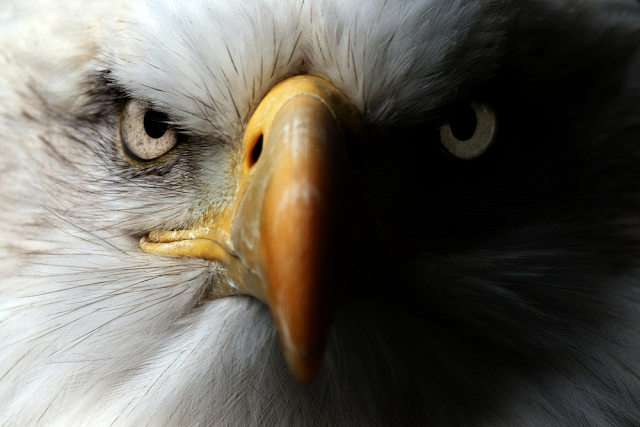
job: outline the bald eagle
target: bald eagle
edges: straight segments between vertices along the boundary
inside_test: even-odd
[[[632,0],[190,0],[133,0],[108,2],[84,0],[4,0],[0,2],[0,410],[1,426],[633,426],[640,420],[640,3]]]

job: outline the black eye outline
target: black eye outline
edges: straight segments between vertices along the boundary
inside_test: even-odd
[[[186,136],[179,131],[175,126],[170,123],[168,115],[160,111],[153,109],[148,103],[138,100],[126,98],[121,103],[118,129],[121,151],[124,159],[131,164],[140,167],[148,167],[163,162],[174,153],[177,147],[186,140]],[[131,149],[127,139],[127,133],[132,133],[130,129],[125,129],[125,120],[130,119],[136,121],[132,125],[136,127],[134,130],[138,133],[138,137],[148,138],[148,141],[153,141],[166,136],[167,132],[171,132],[175,135],[173,144],[167,149],[162,151],[158,156],[148,159],[142,158]],[[132,107],[135,113],[129,112],[130,114],[139,116],[133,118],[126,116],[127,112],[127,107]],[[138,118],[143,112],[145,117]],[[133,107],[131,103],[136,103]],[[140,136],[143,131],[144,135]]]
[[[440,135],[440,142],[444,150],[450,155],[459,160],[468,161],[474,160],[480,157],[493,146],[497,138],[497,121],[495,112],[488,102],[474,100],[457,106],[448,114],[449,119],[442,124],[439,129]]]

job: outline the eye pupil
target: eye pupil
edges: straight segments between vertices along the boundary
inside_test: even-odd
[[[168,126],[168,118],[166,114],[152,110],[148,110],[145,115],[144,120],[144,127],[146,132],[151,138],[156,139],[160,138],[167,132]]]
[[[475,133],[477,126],[477,120],[476,113],[470,104],[464,104],[457,108],[453,112],[450,124],[451,132],[455,138],[461,141],[469,140]]]

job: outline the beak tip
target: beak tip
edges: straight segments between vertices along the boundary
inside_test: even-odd
[[[300,384],[309,384],[315,381],[319,373],[322,362],[322,353],[303,356],[301,356],[290,351],[285,351],[285,357],[295,380]]]
[[[276,327],[284,356],[288,366],[296,382],[303,384],[308,384],[314,382],[320,370],[325,351],[328,329],[328,325],[325,327],[315,325],[304,330],[295,327],[295,325],[300,326],[300,322],[283,322],[280,316],[276,316]],[[325,334],[317,334],[322,330]]]
[[[270,304],[283,354],[291,372],[298,383],[307,384],[314,382],[320,370],[330,334],[332,320],[335,309],[330,302],[336,302],[329,298],[329,304],[318,303],[318,299],[308,298],[292,298],[284,298],[287,304],[275,303],[271,297]],[[296,316],[296,313],[285,309],[291,307],[291,301],[301,301],[315,301],[316,306],[302,310],[303,316]]]

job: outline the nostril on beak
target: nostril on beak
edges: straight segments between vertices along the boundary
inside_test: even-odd
[[[253,147],[249,158],[249,167],[251,167],[255,165],[259,159],[261,155],[263,148],[263,135],[260,135]]]

